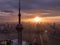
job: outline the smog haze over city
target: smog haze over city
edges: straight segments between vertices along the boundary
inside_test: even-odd
[[[22,45],[60,45],[60,0],[20,0],[20,10],[21,16],[21,20],[19,20],[20,18],[18,17],[19,13],[19,0],[0,0],[0,45],[18,45],[22,43]]]

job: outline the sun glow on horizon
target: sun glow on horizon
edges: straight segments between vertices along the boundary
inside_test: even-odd
[[[43,19],[39,17],[35,17],[33,20],[36,22],[39,22]]]

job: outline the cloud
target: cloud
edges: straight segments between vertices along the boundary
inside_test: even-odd
[[[20,0],[21,8],[23,10],[27,10],[36,9],[40,9],[38,10],[43,9],[48,9],[55,8],[55,9],[59,8],[60,10],[60,0]],[[5,10],[10,9],[10,10],[14,9],[18,9],[18,0],[0,0],[0,10]]]
[[[37,15],[40,16],[44,17],[48,16],[46,17],[51,16],[60,16],[60,12],[59,14],[60,10],[60,0],[20,0],[21,11],[23,11],[22,13],[23,17],[26,16],[27,17],[31,17],[29,16],[33,17]],[[13,15],[18,15],[18,0],[0,0],[0,12],[2,12],[3,14],[0,13],[0,16],[3,15],[1,16],[6,15],[4,16]],[[24,10],[25,10],[26,11],[24,11]],[[25,14],[24,15],[24,13],[25,13]]]
[[[0,0],[0,10],[6,10],[11,9],[9,10],[16,9],[18,8],[18,1],[16,0]]]
[[[60,11],[56,10],[31,10],[29,11],[22,11],[21,13],[23,17],[32,18],[36,16],[45,17],[53,17],[60,16]]]
[[[11,10],[1,10],[1,12],[12,13],[14,12]]]
[[[28,9],[26,10],[31,9],[47,9],[56,8],[54,9],[59,8],[60,8],[60,1],[58,0],[21,0],[21,9]]]
[[[58,9],[58,7],[60,11],[60,0],[20,0],[21,8],[21,10],[31,10],[35,9],[33,10],[38,9],[38,10],[45,9],[52,9],[52,8],[54,9]],[[0,0],[0,10],[10,10],[17,9],[18,11],[18,0]]]

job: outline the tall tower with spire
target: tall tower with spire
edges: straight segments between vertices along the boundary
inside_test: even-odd
[[[19,10],[18,19],[18,23],[16,27],[16,28],[18,35],[18,45],[22,45],[22,33],[23,27],[21,23],[21,18],[20,7],[20,0],[19,1]]]

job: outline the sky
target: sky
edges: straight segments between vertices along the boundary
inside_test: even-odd
[[[59,22],[60,20],[60,0],[20,0],[20,5],[22,18],[25,19],[30,19],[36,16],[38,16],[44,18],[46,20],[48,20],[53,21],[53,20],[57,22]],[[0,22],[10,21],[8,22],[13,21],[17,21],[18,19],[17,20],[18,16],[18,0],[0,0]]]

